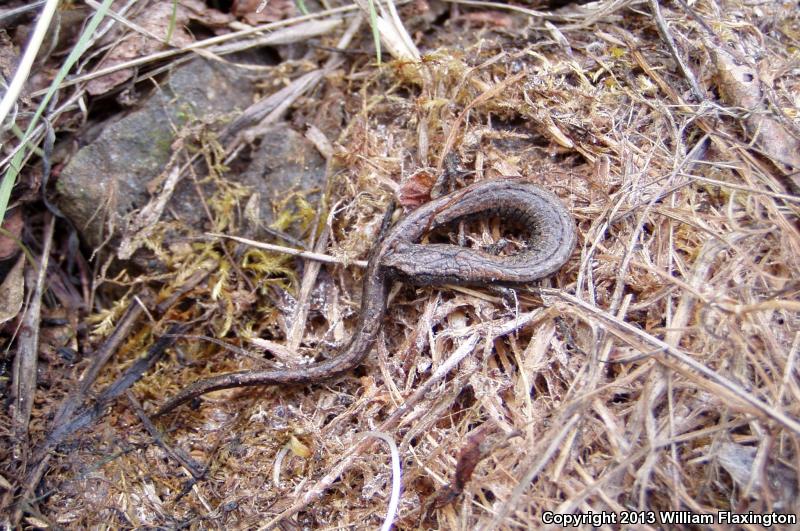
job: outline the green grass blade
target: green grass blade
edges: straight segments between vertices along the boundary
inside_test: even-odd
[[[176,26],[177,14],[178,0],[173,0],[172,10],[170,20],[168,25],[167,32],[165,39],[165,44],[169,45]]]
[[[39,120],[45,111],[50,101],[73,66],[86,50],[93,34],[108,12],[113,0],[104,0],[90,20],[75,46],[56,75],[47,92],[38,107],[26,131],[23,144],[29,143],[31,135],[35,129]],[[10,162],[0,185],[0,220],[4,219],[13,186],[21,169],[21,164],[28,154],[29,148],[25,146],[16,153]]]
[[[308,15],[309,11],[306,6],[304,0],[296,0],[296,4],[300,12],[304,15]]]
[[[381,63],[381,50],[380,35],[378,27],[377,18],[377,14],[374,3],[374,0],[369,0],[368,5],[369,3],[370,26],[371,26],[376,49],[377,61],[378,65],[382,64]]]

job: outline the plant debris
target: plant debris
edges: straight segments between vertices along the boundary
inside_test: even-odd
[[[42,110],[48,127],[29,121],[64,58],[58,47],[43,47],[28,84],[3,124],[3,173],[28,125],[34,144],[56,132],[54,149],[27,148],[10,200],[14,212],[0,241],[9,272],[3,283],[4,396],[16,393],[0,414],[0,514],[6,527],[256,527],[444,529],[526,529],[543,527],[544,514],[652,514],[654,529],[676,514],[798,515],[800,433],[800,250],[798,178],[800,145],[800,16],[795,3],[636,2],[625,0],[555,4],[423,0],[357,5],[344,2],[278,2],[256,15],[257,2],[238,2],[230,14],[193,0],[172,2],[113,3],[117,18],[106,18],[53,104]],[[162,418],[152,418],[159,405],[195,380],[229,372],[325,359],[346,344],[357,318],[363,260],[378,239],[385,211],[394,200],[408,209],[470,181],[522,175],[557,194],[577,219],[579,245],[562,271],[525,290],[394,285],[378,342],[363,367],[319,385],[230,389],[210,393]],[[40,188],[46,162],[58,189],[66,185],[79,148],[113,133],[136,144],[120,125],[141,110],[151,89],[162,94],[164,141],[143,143],[161,153],[151,167],[122,169],[103,201],[90,200],[91,212],[48,221]],[[255,78],[246,104],[187,112],[176,103],[193,89],[214,92],[210,84],[159,92],[189,56],[204,69],[223,64]],[[483,248],[512,248],[496,219],[455,226],[453,240]],[[394,477],[403,483],[394,521],[385,522]],[[11,1],[15,23],[32,25],[34,10]],[[270,181],[268,175],[298,175],[312,167],[319,181]],[[258,40],[311,23],[303,38]],[[4,72],[15,45],[0,34],[0,65]],[[367,432],[395,441],[400,474],[385,447]],[[258,63],[233,54],[261,46]],[[264,150],[283,139],[304,149]],[[126,196],[133,174],[142,186]],[[87,1],[86,19],[100,6]]]

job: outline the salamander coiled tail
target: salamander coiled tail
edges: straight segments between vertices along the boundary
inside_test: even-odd
[[[246,371],[224,374],[194,383],[183,390],[161,407],[157,415],[166,413],[183,403],[211,391],[241,386],[314,383],[337,376],[359,365],[372,348],[384,315],[390,279],[399,279],[416,284],[509,285],[529,283],[554,273],[568,260],[576,244],[575,220],[556,196],[548,191],[517,178],[501,178],[479,182],[421,206],[397,223],[371,251],[363,282],[361,309],[355,332],[346,348],[337,357],[296,368]],[[530,232],[527,248],[513,256],[495,256],[482,251],[449,244],[417,244],[424,234],[437,227],[480,214],[497,215],[504,222],[514,222]]]

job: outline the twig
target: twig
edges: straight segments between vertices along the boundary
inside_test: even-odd
[[[134,31],[142,35],[161,43],[164,43],[165,40],[163,36],[156,35],[147,29],[127,19],[110,8],[107,13],[108,17]],[[97,11],[102,6],[95,0],[84,0],[84,2]]]
[[[531,17],[541,19],[561,19],[564,17],[556,16],[550,13],[537,11],[519,6],[502,2],[497,2],[474,0],[445,0],[446,2],[450,3],[480,7],[486,7],[494,9],[502,9],[518,13],[524,14]]]
[[[339,54],[331,56],[321,68],[307,73],[294,80],[287,86],[266,98],[252,105],[241,114],[235,121],[228,125],[220,136],[225,141],[234,134],[233,140],[226,145],[226,152],[234,154],[242,142],[251,143],[256,139],[263,135],[265,131],[281,118],[295,101],[301,96],[314,88],[327,75],[343,64],[344,60]],[[364,20],[360,13],[351,22],[337,44],[337,48],[345,48],[349,45]]]
[[[55,221],[55,217],[48,213],[42,253],[29,304],[21,326],[23,332],[18,339],[16,355],[14,359],[13,372],[13,384],[11,392],[14,399],[12,419],[12,430],[15,442],[15,456],[21,457],[27,444],[28,438],[28,425],[31,416],[37,378],[37,364],[39,349],[39,335],[42,297],[44,292]]]
[[[131,303],[115,330],[97,351],[93,363],[84,374],[79,385],[63,402],[56,414],[50,432],[44,442],[33,453],[32,464],[24,484],[20,503],[15,510],[14,521],[19,523],[22,513],[24,500],[31,497],[44,474],[52,454],[51,450],[67,436],[77,430],[88,425],[101,414],[105,404],[127,388],[110,386],[99,396],[94,407],[86,409],[73,417],[74,412],[82,403],[100,371],[130,332],[132,328],[145,309],[139,302]],[[184,284],[156,308],[156,315],[161,317],[178,298],[194,287],[207,276],[211,268],[195,272]],[[145,369],[139,375],[159,359],[164,350],[179,336],[172,335],[168,332],[150,348],[145,359]],[[176,335],[185,329],[174,325],[171,329]],[[125,378],[134,367],[132,366],[121,378]],[[131,385],[135,381],[128,377],[126,381]],[[112,389],[119,389],[117,395],[113,394]]]
[[[383,0],[356,0],[364,13],[369,16],[372,21],[375,14],[373,31],[377,31],[383,43],[391,55],[396,59],[411,61],[417,61],[421,58],[419,51],[408,33],[394,8],[393,0],[385,0],[388,5],[388,10],[383,4]],[[376,4],[382,14],[378,15],[373,11]]]
[[[101,369],[108,361],[131,330],[143,312],[143,307],[133,301],[128,307],[112,333],[96,351],[91,365],[84,373],[77,388],[66,398],[55,415],[53,422],[53,429],[65,423],[82,403],[88,391],[97,378]]]
[[[146,354],[137,360],[113,383],[106,388],[97,398],[94,404],[85,408],[76,414],[70,421],[55,428],[35,451],[18,501],[12,516],[12,525],[17,525],[21,519],[29,500],[33,498],[35,490],[46,470],[50,458],[53,454],[52,449],[71,434],[89,425],[102,416],[109,403],[127,390],[131,386],[162,357],[164,353],[174,342],[177,335],[182,334],[188,326],[182,324],[170,326],[167,333],[150,346]]]
[[[689,83],[693,94],[698,102],[704,102],[705,96],[696,79],[693,73],[684,62],[674,41],[671,36],[667,25],[661,13],[658,0],[649,0],[650,6],[653,13],[658,31],[662,39],[667,45],[673,58],[676,62],[680,70]]]
[[[559,430],[551,437],[544,437],[530,453],[535,459],[503,505],[493,518],[491,522],[485,529],[489,530],[497,528],[501,522],[516,505],[530,484],[539,474],[547,463],[558,451],[570,432],[580,420],[580,415],[572,414],[566,419],[554,424],[549,433]]]
[[[341,19],[332,18],[328,20],[314,21],[299,24],[295,26],[272,32],[265,36],[245,39],[237,42],[212,47],[208,49],[194,49],[195,54],[207,59],[222,62],[229,62],[223,56],[254,48],[272,45],[287,44],[302,41],[307,41],[313,37],[326,34],[341,24]],[[136,76],[133,81],[137,82],[157,76],[166,72],[174,70],[177,66],[193,60],[196,56],[187,54],[173,59],[166,64],[154,68]],[[256,71],[271,71],[275,67],[238,63],[234,63],[239,68]]]
[[[70,419],[73,413],[83,402],[89,390],[95,381],[101,370],[117,350],[124,339],[127,338],[133,327],[147,310],[138,299],[131,302],[112,333],[95,352],[92,363],[82,376],[79,385],[68,396],[61,405],[54,418],[52,430],[56,430]],[[156,307],[155,317],[160,317],[184,294],[195,287],[209,274],[212,268],[206,268],[195,273],[173,293]]]
[[[165,442],[162,434],[155,426],[144,411],[141,405],[130,390],[126,390],[125,394],[132,408],[148,432],[157,444],[162,447],[167,454],[178,462],[182,466],[187,469],[194,479],[201,479],[205,474],[206,470],[193,459],[182,448],[173,448]]]
[[[45,4],[46,0],[38,0],[25,5],[0,12],[0,22],[8,18],[11,18],[22,14],[34,9],[36,9]]]
[[[286,347],[291,351],[296,352],[301,343],[308,315],[309,307],[308,300],[315,285],[321,266],[320,261],[313,261],[308,264],[304,271],[299,292],[297,298],[297,303],[294,310],[291,321],[291,325],[287,335]],[[330,229],[334,211],[332,210],[315,244],[314,248],[315,252],[319,252],[323,250],[327,247],[330,234]]]
[[[275,527],[277,523],[293,515],[321,497],[324,492],[353,464],[358,456],[363,455],[374,443],[374,439],[364,438],[342,457],[340,461],[333,467],[315,484],[306,490],[299,500],[276,516],[259,529],[267,530]],[[405,414],[412,410],[415,405],[426,396],[432,386],[443,378],[465,358],[474,349],[478,342],[479,334],[471,334],[459,347],[434,373],[415,393],[391,414],[376,430],[382,432],[388,432],[398,425]]]

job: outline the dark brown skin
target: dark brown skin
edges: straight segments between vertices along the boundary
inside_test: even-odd
[[[391,228],[380,243],[372,249],[364,276],[361,309],[355,333],[347,347],[336,357],[297,368],[246,371],[224,374],[193,383],[162,406],[157,415],[166,413],[183,403],[208,392],[235,387],[261,385],[314,383],[337,376],[358,366],[372,349],[384,315],[390,279],[401,279],[415,284],[506,285],[526,284],[556,272],[570,257],[576,242],[575,220],[555,195],[535,185],[516,178],[503,178],[479,182],[421,206]],[[495,215],[505,222],[518,224],[530,231],[527,249],[515,255],[499,257],[478,250],[447,244],[416,244],[425,233],[437,227],[478,214]]]

